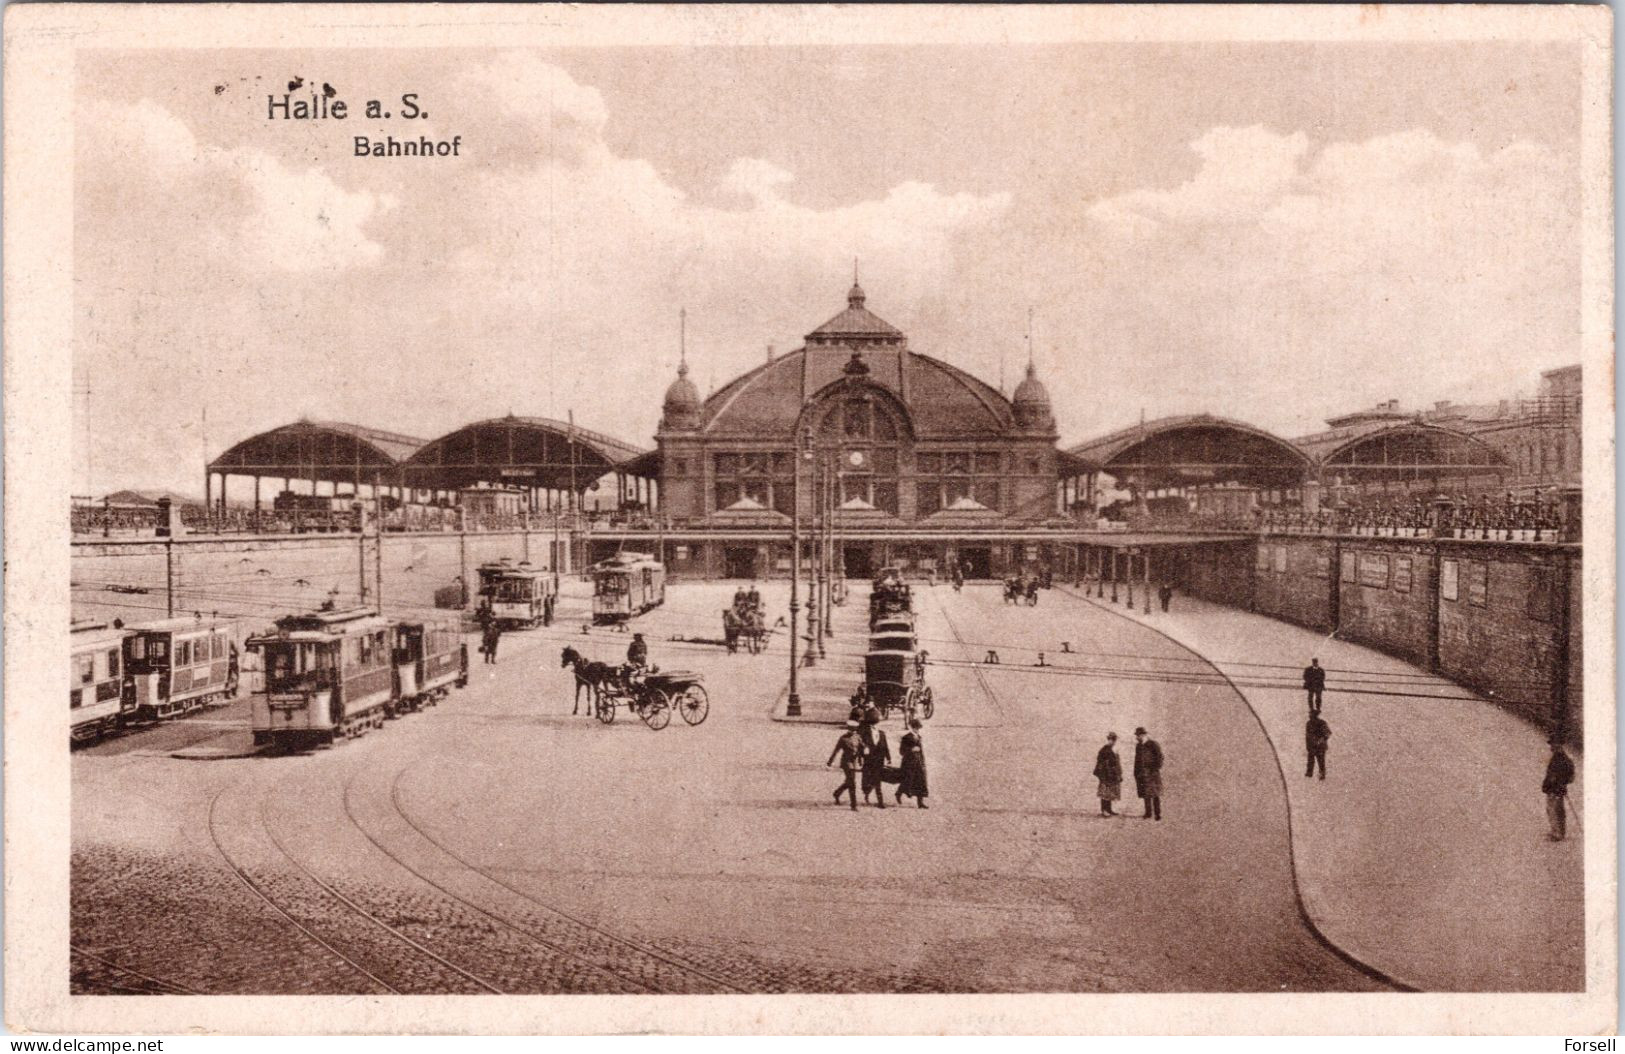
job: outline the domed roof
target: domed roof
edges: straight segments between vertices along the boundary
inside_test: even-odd
[[[1018,422],[1026,428],[1053,427],[1050,400],[1046,388],[1037,378],[1034,364],[1029,361],[1025,377],[1016,387],[1012,402]]]
[[[697,386],[688,379],[688,368],[685,360],[680,364],[677,377],[668,388],[663,403],[663,427],[670,429],[690,429],[698,427],[703,407],[701,396]]]

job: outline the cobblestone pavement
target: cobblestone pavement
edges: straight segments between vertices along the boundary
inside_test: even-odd
[[[186,762],[143,747],[139,732],[122,749],[74,755],[73,991],[184,990],[215,993],[542,992],[1222,991],[1370,989],[1374,984],[1319,943],[1300,922],[1293,894],[1282,796],[1267,744],[1234,692],[1157,680],[1158,657],[1173,646],[1145,629],[1078,604],[1006,608],[993,587],[920,589],[921,626],[939,706],[925,733],[933,795],[930,809],[835,808],[827,759],[835,731],[769,719],[787,671],[783,631],[759,657],[669,638],[715,637],[734,583],[675,585],[666,606],[637,620],[658,665],[702,670],[713,706],[705,724],[652,731],[623,709],[612,726],[571,713],[571,677],[558,663],[565,643],[604,659],[619,658],[630,636],[604,629],[581,633],[579,597],[553,628],[505,636],[497,666],[475,665],[472,684],[437,707],[312,755]],[[1118,731],[1129,764],[1135,724],[1148,725],[1168,752],[1166,820],[1100,819],[1088,770],[1106,729]],[[1064,676],[1015,664],[1022,650],[1062,641],[1131,657],[1101,676]],[[863,641],[849,632],[829,643],[826,663],[846,664],[856,684]],[[999,668],[952,665],[992,646],[1007,658]],[[763,587],[770,609],[786,607],[787,586]]]

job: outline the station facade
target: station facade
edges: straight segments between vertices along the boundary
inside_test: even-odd
[[[942,360],[911,350],[906,334],[868,309],[864,290],[854,283],[843,310],[807,334],[802,347],[753,369],[703,399],[683,363],[666,394],[654,452],[644,464],[658,476],[667,560],[675,572],[706,576],[755,577],[789,573],[791,528],[797,515],[808,532],[826,526],[834,536],[833,567],[851,577],[862,577],[888,563],[923,572],[957,559],[977,578],[1059,558],[1053,533],[1070,523],[1059,482],[1080,465],[1060,448],[1049,396],[1031,363],[1012,397]]]

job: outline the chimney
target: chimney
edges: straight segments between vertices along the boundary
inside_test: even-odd
[[[773,361],[775,350],[774,345],[768,344],[766,347],[766,361],[770,363]]]

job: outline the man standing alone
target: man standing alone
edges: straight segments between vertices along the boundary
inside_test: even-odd
[[[1136,747],[1133,771],[1138,796],[1144,801],[1145,811],[1142,818],[1152,818],[1161,821],[1160,799],[1162,790],[1161,773],[1164,758],[1159,743],[1149,738],[1145,727],[1137,727],[1135,731]]]
[[[1574,765],[1563,749],[1561,738],[1554,734],[1549,740],[1552,750],[1543,782],[1542,791],[1546,796],[1550,829],[1549,838],[1553,841],[1562,841],[1566,836],[1566,802],[1568,786],[1573,782],[1575,775]]]
[[[1117,737],[1115,732],[1108,732],[1105,745],[1097,752],[1097,761],[1092,774],[1099,780],[1098,794],[1101,816],[1117,816],[1111,803],[1121,798],[1122,766],[1115,747]]]
[[[1306,739],[1307,760],[1305,777],[1309,779],[1318,764],[1321,780],[1326,779],[1326,754],[1331,732],[1329,726],[1317,711],[1311,714],[1307,722],[1305,731]]]
[[[1317,658],[1312,658],[1310,666],[1306,667],[1303,672],[1303,684],[1307,694],[1309,709],[1312,714],[1318,714],[1322,707],[1322,700],[1325,683],[1325,671],[1320,665]]]

